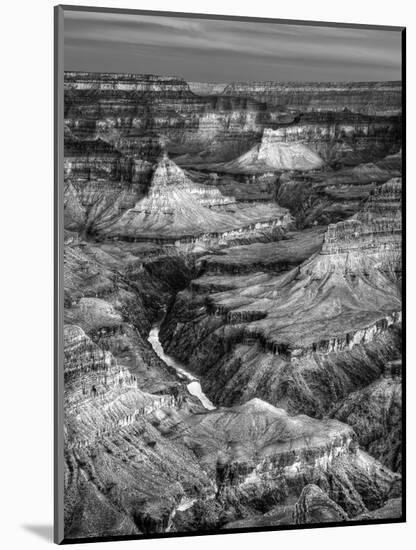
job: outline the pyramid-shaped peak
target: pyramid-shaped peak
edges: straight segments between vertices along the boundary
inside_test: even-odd
[[[225,169],[238,172],[260,172],[271,171],[294,170],[306,171],[319,169],[323,167],[324,163],[323,159],[314,151],[310,147],[299,140],[287,140],[284,134],[280,129],[275,130],[267,128],[263,130],[262,140],[251,149],[236,159],[225,164]]]
[[[241,410],[245,410],[246,412],[257,413],[262,413],[266,414],[271,413],[279,417],[286,417],[288,416],[287,412],[283,409],[277,408],[271,404],[259,398],[253,398],[241,406]]]
[[[152,178],[151,186],[170,185],[192,185],[193,182],[189,179],[178,165],[170,159],[166,151],[163,151],[158,160],[157,165]]]
[[[287,141],[281,133],[279,129],[275,130],[266,128],[263,132],[262,140],[258,152],[258,160],[275,169],[290,170],[309,170],[318,169],[322,167],[324,163],[322,159],[316,152],[300,141]]]

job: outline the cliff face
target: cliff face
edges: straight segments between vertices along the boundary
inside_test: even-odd
[[[214,400],[229,405],[259,395],[270,402],[293,411],[300,411],[315,415],[320,414],[342,396],[378,377],[384,361],[393,358],[400,348],[397,331],[401,321],[401,303],[399,290],[401,229],[400,206],[400,182],[395,180],[383,185],[371,198],[360,215],[327,230],[321,251],[293,270],[279,276],[267,274],[207,277],[207,283],[192,287],[199,293],[181,292],[169,316],[181,324],[165,322],[161,338],[170,351],[177,354],[205,377],[207,390]],[[199,320],[193,324],[180,322],[183,315],[188,316],[198,310]],[[200,317],[201,307],[205,308],[205,316]]]
[[[117,149],[125,154],[134,155],[134,150],[143,142],[143,136],[163,136],[172,151],[187,152],[190,147],[199,151],[217,139],[216,157],[238,154],[248,141],[255,139],[266,123],[272,124],[280,118],[268,111],[262,103],[251,99],[220,96],[199,96],[192,93],[187,83],[182,79],[161,77],[149,75],[117,75],[98,73],[65,73],[65,121],[68,128],[75,136],[82,139],[100,137],[113,144]]]
[[[324,171],[320,173],[309,174],[308,176],[289,173],[283,173],[275,184],[275,197],[279,204],[288,208],[296,220],[297,227],[305,227],[318,224],[327,224],[350,218],[360,210],[364,201],[369,198],[371,193],[377,189],[380,183],[384,183],[401,175],[402,165],[401,152],[393,155],[389,155],[376,162],[359,164],[351,168],[345,168],[335,171]]]
[[[218,95],[222,93],[227,86],[227,83],[216,83],[194,82],[189,82],[188,80],[188,84],[191,91],[197,95]]]
[[[65,121],[68,129],[76,138],[87,139],[102,138],[124,154],[136,159],[147,160],[145,152],[149,147],[149,139],[163,137],[171,153],[181,155],[181,164],[200,164],[231,160],[249,149],[260,137],[265,128],[280,129],[286,141],[296,138],[313,144],[328,156],[328,142],[333,148],[341,139],[351,146],[353,135],[365,150],[382,149],[400,139],[400,113],[401,91],[397,84],[380,83],[357,85],[357,92],[363,102],[368,97],[375,98],[372,104],[377,106],[376,112],[360,107],[353,113],[340,108],[340,94],[353,104],[358,101],[351,89],[333,86],[332,100],[326,101],[324,96],[331,97],[331,87],[316,87],[322,101],[311,101],[309,86],[304,94],[294,90],[298,102],[291,103],[283,91],[285,86],[275,86],[269,94],[255,93],[251,95],[244,86],[239,93],[229,93],[233,86],[228,86],[221,95],[195,95],[184,80],[146,75],[113,75],[97,73],[65,73]],[[299,126],[299,113],[307,113]],[[281,101],[282,109],[275,107]],[[288,105],[293,113],[285,110]]]
[[[190,508],[174,517],[174,525],[179,529],[191,523],[195,529],[202,530],[226,523],[225,527],[247,526],[247,520],[238,519],[245,516],[252,525],[257,525],[257,516],[267,511],[268,516],[274,517],[274,509],[285,510],[284,519],[287,523],[302,521],[302,513],[327,515],[329,508],[337,511],[340,520],[345,520],[365,510],[379,507],[386,499],[399,477],[385,469],[375,460],[357,450],[355,442],[355,434],[345,425],[328,421],[317,421],[305,416],[291,417],[283,409],[278,409],[259,399],[253,399],[241,406],[230,409],[220,409],[188,419],[180,425],[172,425],[168,435],[175,441],[183,441],[188,448],[193,450],[209,477],[216,480],[216,499],[196,499]],[[306,500],[302,490],[306,481],[318,483],[330,496],[321,490],[321,500],[314,503],[313,513],[309,501],[306,505],[298,504],[294,510],[290,503],[299,498],[301,503]],[[367,485],[369,469],[379,482]],[[261,525],[268,525],[263,516]],[[326,521],[335,521],[331,515]],[[288,508],[292,508],[292,513],[288,514]],[[327,504],[332,502],[332,508]]]
[[[299,498],[305,478],[328,486],[351,518],[385,502],[398,477],[385,473],[375,460],[371,466],[384,481],[364,494],[356,476],[363,476],[368,467],[357,466],[356,435],[349,426],[335,420],[321,421],[305,417],[291,417],[286,412],[258,399],[254,399],[240,407],[209,412],[190,394],[181,378],[169,367],[157,358],[143,337],[158,301],[166,299],[172,291],[167,284],[185,286],[191,275],[187,267],[170,255],[163,255],[163,249],[122,243],[110,243],[102,247],[90,246],[68,232],[65,259],[66,324],[64,333],[65,349],[65,528],[67,538],[108,534],[133,534],[218,528],[229,522],[268,511],[277,505],[287,507],[292,498]],[[351,487],[356,487],[347,504],[342,504]],[[276,491],[276,475],[281,489]]]
[[[176,164],[165,155],[159,161],[153,176],[147,197],[138,202],[134,208],[126,212],[122,218],[108,230],[107,234],[122,238],[163,240],[180,243],[193,242],[203,245],[204,241],[209,243],[217,241],[234,240],[244,237],[253,239],[262,237],[269,230],[271,237],[276,228],[284,229],[292,222],[288,211],[274,204],[254,205],[236,205],[233,197],[225,197],[215,188],[193,183]]]
[[[243,95],[235,96],[226,94],[197,96],[182,79],[149,75],[121,75],[101,73],[65,73],[65,191],[67,227],[93,235],[100,234],[147,195],[161,152],[166,148],[180,166],[214,170],[220,174],[219,181],[211,182],[211,191],[217,187],[225,194],[246,200],[273,199],[275,174],[283,171],[321,169],[323,165],[354,164],[395,152],[400,144],[401,121],[399,116],[367,116],[345,112],[313,112],[302,114],[292,114]],[[280,199],[291,208],[292,189],[286,193],[279,186]],[[320,222],[332,221],[340,215],[337,208],[333,215],[321,218]],[[250,175],[257,178],[255,186],[251,185]],[[264,186],[265,194],[254,190]]]
[[[316,485],[310,484],[304,488],[294,510],[294,520],[297,525],[307,524],[344,521],[348,518],[343,509],[333,501]]]
[[[397,83],[305,84],[254,83],[226,85],[187,83],[182,78],[124,74],[65,73],[64,293],[65,387],[65,531],[67,537],[185,532],[261,526],[314,523],[400,516],[401,424],[401,142],[400,87]]]
[[[386,270],[389,270],[388,266],[400,270],[401,254],[401,245],[400,241],[402,226],[401,201],[401,191],[402,185],[401,178],[395,178],[376,188],[370,196],[363,210],[359,212],[352,218],[346,221],[335,224],[330,224],[327,231],[321,253],[330,255],[350,252],[363,254],[366,249],[368,254],[375,254],[380,256],[381,267],[386,264]]]
[[[241,274],[259,271],[276,273],[280,271],[286,271],[300,264],[321,248],[324,236],[325,228],[321,227],[316,227],[300,232],[287,231],[279,241],[265,243],[247,244],[226,249],[216,253],[207,254],[198,259],[197,265],[204,274],[203,278],[192,281],[191,288],[196,290],[210,286],[210,275],[214,275],[213,284],[216,280],[215,275],[224,274]]]
[[[347,423],[354,428],[359,437],[360,445],[393,471],[401,471],[402,457],[401,443],[402,439],[402,400],[401,377],[401,361],[395,361],[387,364],[381,378],[365,388],[353,393],[336,405],[331,413],[334,417]]]
[[[251,97],[265,102],[270,105],[306,111],[341,111],[348,110],[353,112],[369,114],[393,114],[401,111],[401,94],[402,90],[400,82],[379,82],[313,83],[282,83],[270,81],[271,82],[237,82],[229,85],[223,90],[223,95]]]
[[[309,170],[318,169],[322,167],[324,163],[320,157],[300,141],[295,141],[289,143],[284,134],[278,130],[264,129],[261,143],[237,159],[226,164],[224,168],[229,171],[236,172],[240,171],[245,172],[265,172],[275,170]]]
[[[157,428],[157,419],[153,416],[163,410],[168,414],[174,410],[180,416],[203,410],[198,400],[191,395],[182,379],[155,355],[146,339],[153,318],[166,303],[175,288],[186,285],[192,269],[180,258],[163,254],[161,250],[151,250],[111,244],[102,248],[78,239],[75,234],[67,233],[64,264],[65,306],[64,352],[65,380],[65,533],[68,538],[123,534],[164,532],[169,528],[171,515],[182,500],[193,495],[213,492],[212,484],[192,454],[185,446],[168,441]]]
[[[261,143],[256,145],[238,158],[223,164],[210,164],[209,159],[192,155],[186,155],[177,159],[180,164],[186,166],[202,167],[223,172],[234,173],[257,172],[318,169],[325,165],[337,169],[341,166],[350,166],[380,159],[385,155],[397,152],[397,146],[400,142],[401,128],[401,116],[367,116],[348,113],[318,113],[314,112],[297,117],[296,121],[274,128],[269,127],[264,129]]]
[[[80,537],[101,536],[105,534],[134,534],[152,532],[161,532],[167,529],[171,513],[191,487],[198,492],[210,486],[208,478],[186,447],[166,440],[152,424],[150,414],[161,409],[168,411],[179,407],[180,401],[173,393],[151,394],[141,391],[141,380],[124,367],[118,364],[110,352],[104,351],[90,340],[79,327],[68,325],[65,329],[65,426],[66,430],[65,477],[66,504],[65,511],[65,530],[68,537]]]
[[[101,92],[106,92],[110,93],[119,91],[122,92],[132,92],[151,93],[155,92],[168,94],[173,93],[177,94],[190,95],[189,87],[183,79],[173,76],[160,76],[148,74],[107,73],[73,72],[65,71],[65,91],[82,91],[94,93]]]

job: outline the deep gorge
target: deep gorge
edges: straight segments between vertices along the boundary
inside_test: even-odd
[[[207,531],[261,526],[350,521],[387,512],[393,518],[401,515],[401,243],[402,181],[400,83],[236,83],[215,86],[150,75],[68,72],[65,76],[65,239],[64,262],[65,331],[65,530],[67,537]]]

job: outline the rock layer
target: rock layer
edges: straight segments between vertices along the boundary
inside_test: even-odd
[[[401,471],[402,457],[402,392],[400,376],[391,374],[391,370],[397,369],[397,361],[395,367],[390,370],[391,363],[387,365],[382,377],[368,386],[351,394],[334,407],[331,416],[343,421],[354,428],[361,446],[393,471]]]
[[[362,213],[347,223],[342,223],[327,230],[321,251],[290,272],[279,276],[262,273],[251,275],[210,277],[207,281],[214,291],[210,294],[181,293],[170,313],[170,317],[162,327],[162,340],[172,354],[177,354],[206,378],[208,393],[213,399],[228,405],[258,395],[289,410],[320,414],[336,399],[378,377],[386,360],[393,359],[401,344],[397,333],[401,320],[401,302],[399,289],[401,228],[400,205],[400,181],[393,181],[383,185],[371,198]],[[184,314],[187,320],[193,311],[198,312],[197,322],[190,324],[181,321]],[[206,291],[210,286],[199,283],[198,288]]]
[[[65,538],[195,531],[401,517],[401,345],[401,145],[400,84],[396,83],[309,83],[188,84],[182,78],[110,73],[65,73],[65,182],[64,317],[65,369]],[[206,409],[189,387],[190,370],[214,404]],[[149,344],[149,330],[161,324],[156,347]]]
[[[281,138],[279,130],[274,131],[269,129],[264,129],[261,143],[237,159],[226,164],[224,168],[230,171],[259,172],[266,172],[272,170],[309,170],[318,169],[322,167],[324,163],[320,157],[305,145],[301,142],[295,142],[289,143],[285,140]]]
[[[218,190],[193,183],[176,164],[165,156],[160,160],[154,173],[147,197],[138,202],[134,208],[126,212],[107,233],[120,237],[129,237],[145,240],[161,240],[185,242],[192,239],[207,240],[236,239],[246,234],[253,237],[267,231],[272,231],[279,227],[284,229],[292,222],[288,211],[274,204],[246,206],[233,205],[233,199],[222,196]],[[225,209],[212,207],[230,205]]]
[[[223,95],[251,97],[264,101],[269,105],[311,111],[339,111],[348,110],[359,113],[374,114],[396,113],[401,111],[401,82],[355,82],[295,83],[284,83],[269,81],[267,82],[237,82],[229,84],[223,91]]]

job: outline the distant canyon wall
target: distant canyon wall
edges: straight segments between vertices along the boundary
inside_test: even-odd
[[[229,84],[223,91],[223,95],[252,97],[264,102],[271,106],[287,108],[304,111],[338,111],[349,110],[356,113],[376,115],[393,115],[401,112],[402,94],[401,82],[341,82],[285,83],[269,81],[270,82],[237,82]]]

